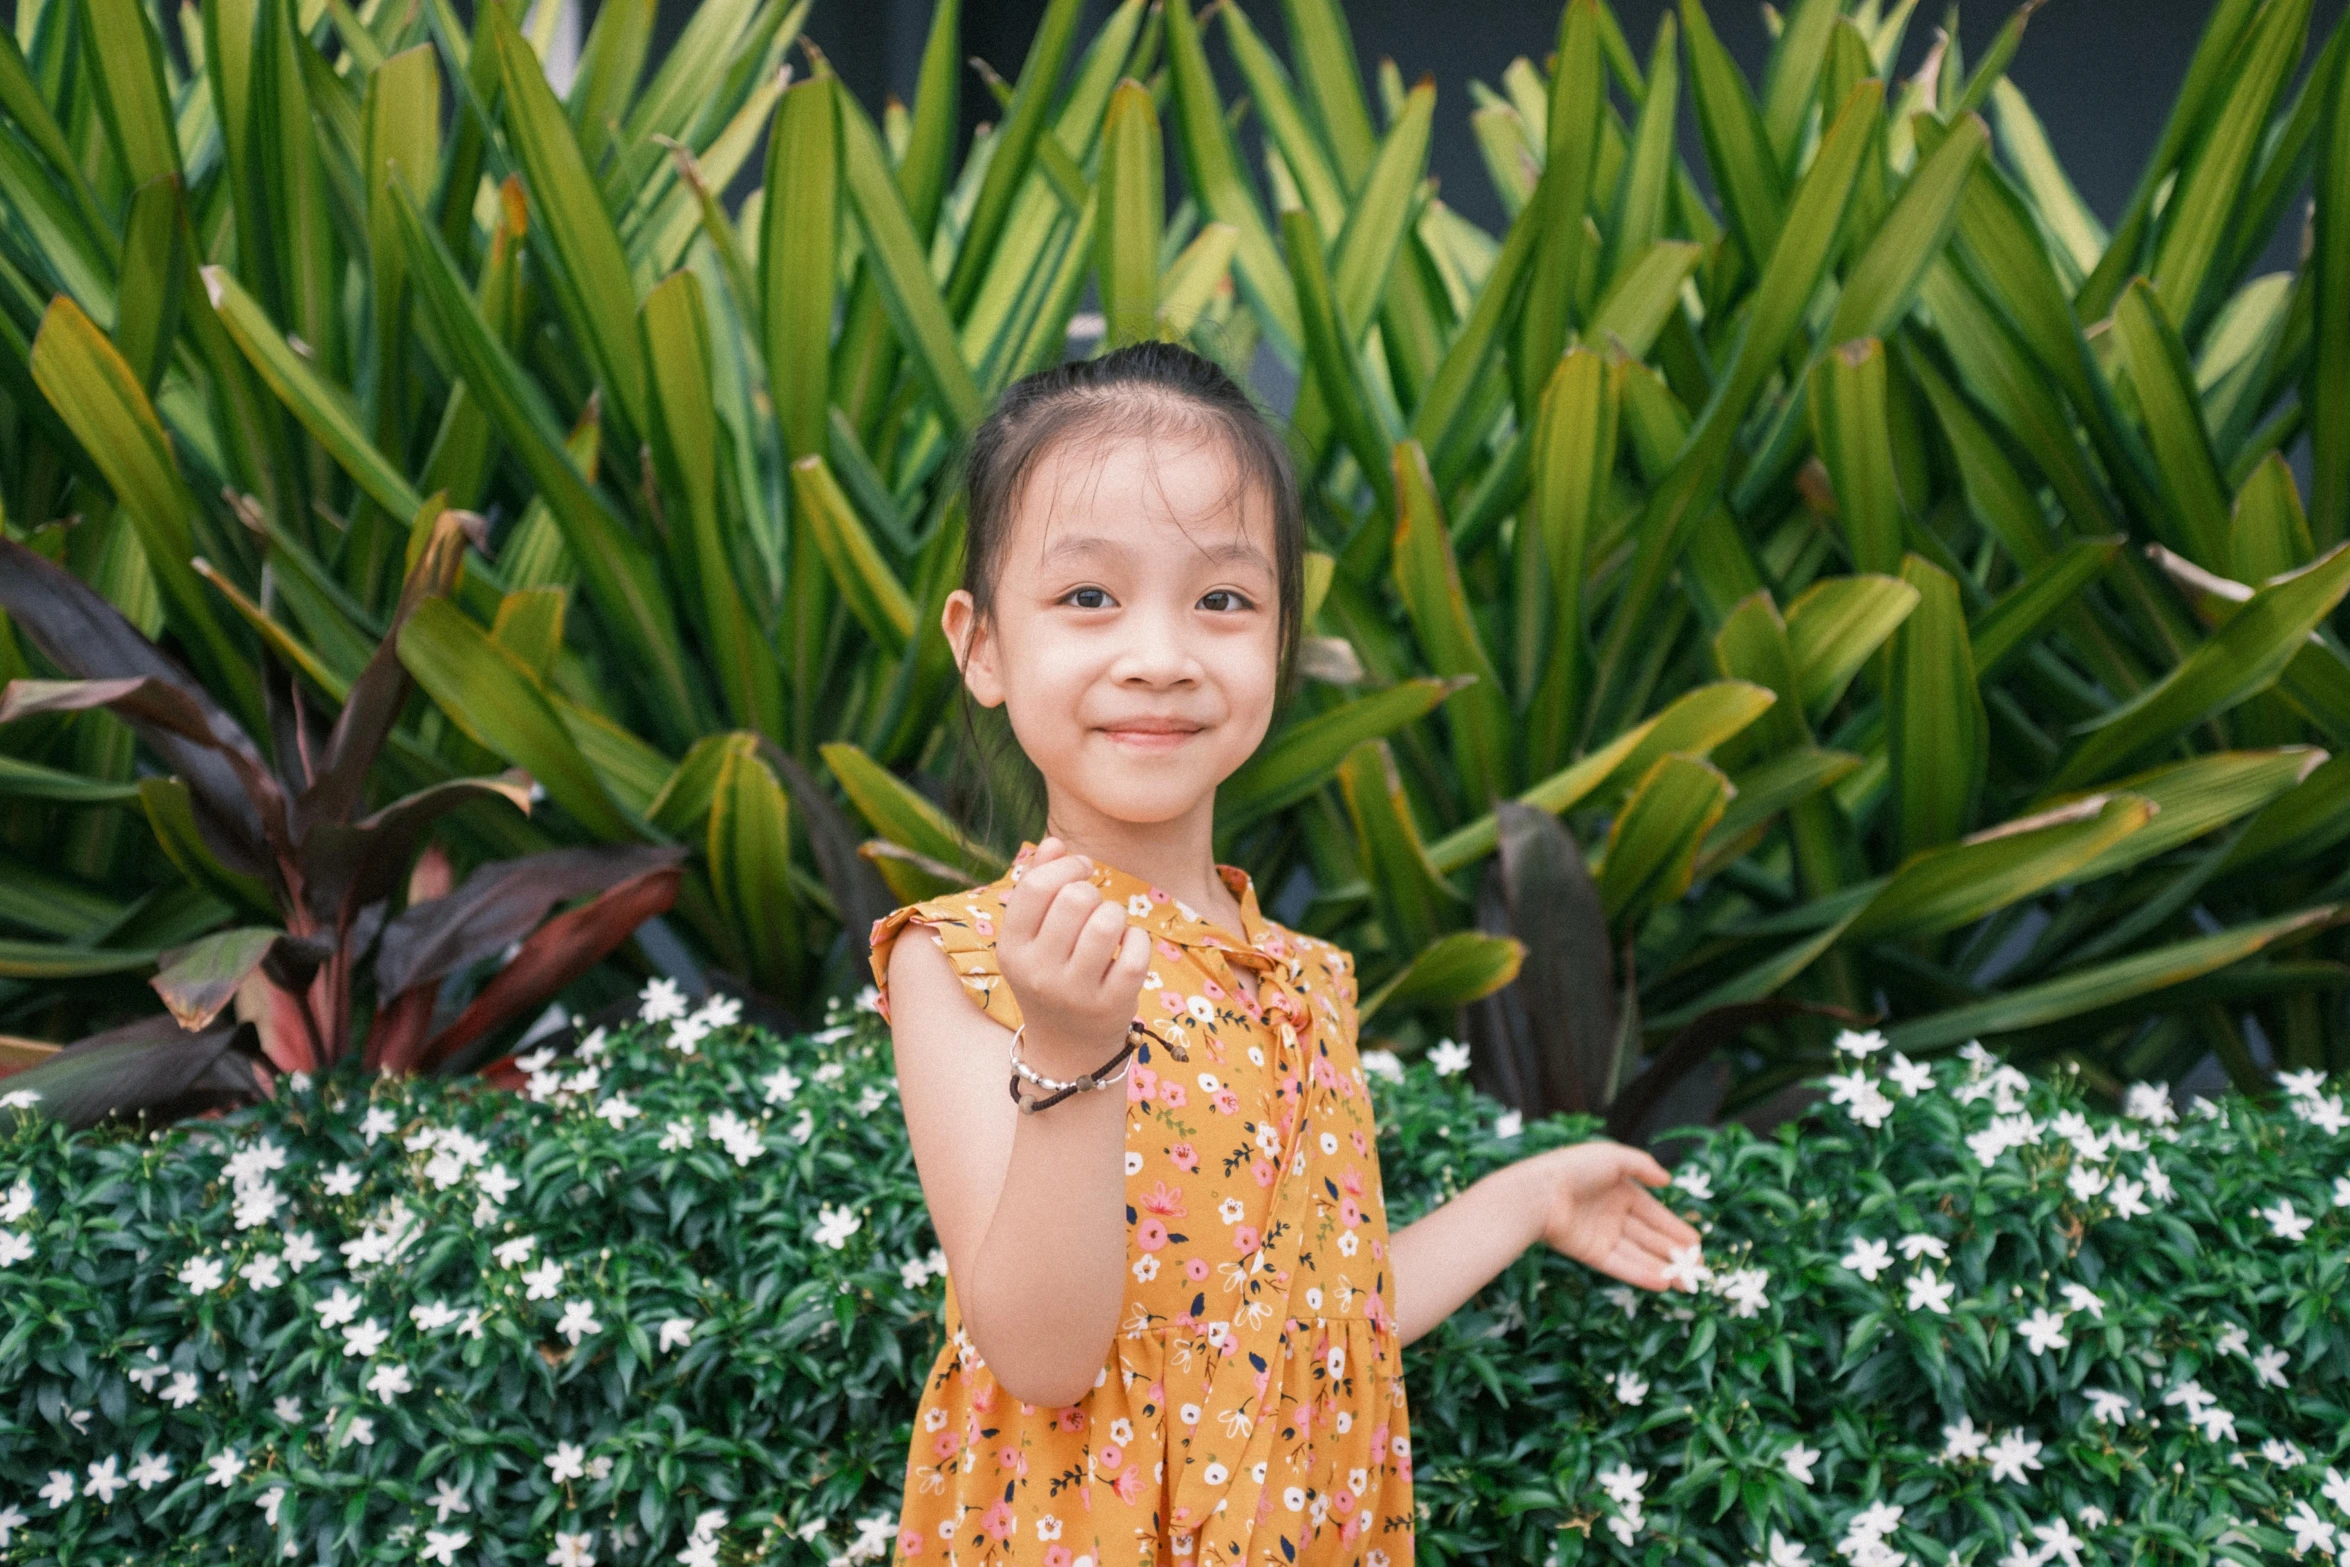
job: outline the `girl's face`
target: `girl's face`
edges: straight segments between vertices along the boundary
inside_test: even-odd
[[[1047,781],[1053,813],[1066,820],[1074,810],[1117,822],[1158,824],[1208,806],[1215,787],[1251,755],[1267,731],[1274,703],[1279,649],[1278,588],[1271,507],[1257,487],[1244,484],[1223,442],[1184,432],[1150,439],[1060,441],[1038,458],[1017,498],[997,568],[993,612],[983,624],[967,591],[951,593],[941,620],[973,696],[986,707],[1004,703],[1017,740]]]

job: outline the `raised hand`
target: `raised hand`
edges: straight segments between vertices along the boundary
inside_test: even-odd
[[[1544,1152],[1529,1162],[1542,1166],[1547,1200],[1541,1238],[1555,1250],[1625,1282],[1650,1290],[1665,1290],[1674,1281],[1666,1266],[1681,1252],[1694,1262],[1701,1235],[1642,1186],[1667,1185],[1671,1175],[1647,1152],[1603,1139]]]
[[[1046,1075],[1065,1078],[1093,1069],[1118,1050],[1132,1019],[1150,955],[1149,935],[1127,923],[1124,907],[1106,902],[1088,879],[1093,862],[1069,851],[1060,839],[1049,836],[1037,846],[1019,880],[1004,902],[1004,922],[996,942],[999,967],[1019,1006],[1026,1029],[1020,1056]]]

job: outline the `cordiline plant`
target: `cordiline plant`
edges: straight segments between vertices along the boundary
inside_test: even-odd
[[[455,779],[369,810],[366,792],[379,752],[413,685],[388,640],[369,661],[330,724],[272,661],[263,668],[276,754],[269,758],[208,691],[87,586],[31,549],[0,539],[0,601],[29,645],[66,679],[15,678],[0,693],[0,723],[102,707],[119,717],[173,772],[140,783],[152,827],[238,922],[166,952],[117,954],[126,963],[160,965],[152,983],[168,1012],[84,1039],[10,1078],[10,1092],[32,1092],[43,1110],[75,1125],[142,1110],[162,1118],[267,1092],[272,1072],[316,1072],[356,1054],[370,1071],[449,1070],[501,1025],[541,1005],[672,904],[679,880],[675,849],[561,849],[485,864],[451,889],[449,859],[428,843],[445,816],[486,799],[528,811],[533,790],[526,774]],[[431,507],[395,613],[395,627],[451,586],[464,536],[458,515]],[[439,1016],[445,980],[464,979],[493,954],[501,960],[454,1017]],[[548,920],[553,905],[590,893],[590,901]],[[376,1005],[364,1028],[355,1009],[371,992]]]

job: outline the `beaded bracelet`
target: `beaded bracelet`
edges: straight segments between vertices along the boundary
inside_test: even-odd
[[[1057,1103],[1076,1092],[1097,1090],[1123,1080],[1131,1063],[1127,1060],[1136,1049],[1135,1034],[1150,1038],[1148,1031],[1139,1021],[1130,1022],[1127,1038],[1120,1051],[1091,1072],[1070,1080],[1057,1080],[1039,1073],[1018,1058],[1018,1044],[1025,1030],[1024,1022],[1015,1029],[1011,1037],[1008,1053],[1014,1072],[1007,1085],[1010,1096],[1023,1113],[1032,1113]],[[1023,1099],[1018,1089],[1022,1078],[1052,1092],[1041,1098]],[[1118,1068],[1113,1075],[1103,1076],[1113,1067]]]

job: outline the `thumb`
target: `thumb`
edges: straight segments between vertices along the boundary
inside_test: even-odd
[[[1627,1149],[1622,1168],[1625,1173],[1649,1185],[1658,1186],[1669,1184],[1673,1177],[1655,1158],[1644,1150]]]

